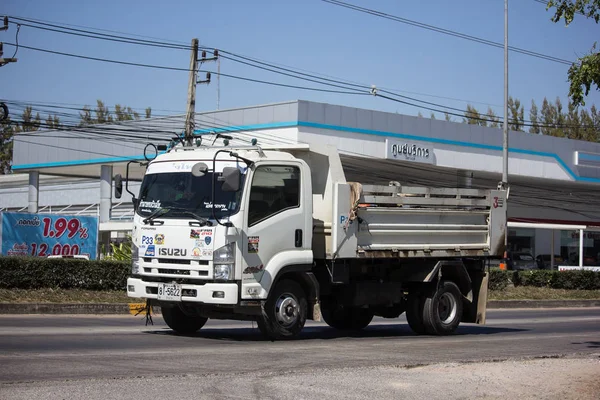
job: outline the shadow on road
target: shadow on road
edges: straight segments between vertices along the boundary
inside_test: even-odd
[[[588,348],[600,348],[600,342],[598,341],[589,341],[587,342],[574,342],[570,343],[573,344],[577,345],[582,344],[587,345]]]
[[[403,324],[388,324],[384,325],[373,325],[361,331],[341,331],[328,327],[305,327],[300,335],[293,339],[294,341],[317,340],[324,340],[346,338],[360,339],[377,338],[402,337],[413,338],[430,338],[436,336],[424,335],[415,335],[407,325]],[[205,328],[194,334],[188,335],[180,335],[170,330],[154,331],[145,331],[146,334],[204,338],[209,339],[229,341],[260,341],[269,342],[270,340],[263,337],[258,328]],[[526,329],[518,329],[478,326],[461,326],[454,335],[448,336],[487,335],[505,333],[513,333],[526,331]]]

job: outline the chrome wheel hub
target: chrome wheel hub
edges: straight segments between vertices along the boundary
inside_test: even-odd
[[[296,323],[298,319],[299,315],[299,306],[298,302],[296,298],[289,294],[282,294],[277,301],[275,305],[275,315],[278,323],[283,326],[290,326]]]
[[[456,299],[449,293],[444,293],[440,296],[438,308],[438,312],[440,319],[443,324],[450,324],[454,319],[456,315],[457,311],[457,306]]]

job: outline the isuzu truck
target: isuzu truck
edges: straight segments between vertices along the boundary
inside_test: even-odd
[[[333,147],[315,144],[294,144],[265,146],[177,146],[148,162],[138,196],[134,197],[132,273],[127,282],[128,295],[160,306],[163,317],[169,327],[179,333],[189,334],[201,329],[209,318],[256,321],[261,332],[270,339],[292,338],[301,332],[307,319],[322,321],[338,330],[360,330],[368,326],[374,316],[396,318],[404,313],[412,330],[418,334],[444,335],[454,333],[460,322],[484,323],[487,297],[486,260],[501,257],[505,249],[506,211],[507,192],[500,187],[488,189],[407,186],[403,183],[403,166],[399,163],[393,169],[372,158],[358,175],[356,168],[345,168],[345,158]],[[380,182],[363,177],[378,176],[382,169],[398,177],[394,181]]]

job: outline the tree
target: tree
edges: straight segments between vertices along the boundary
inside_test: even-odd
[[[466,123],[472,125],[487,126],[487,123],[484,117],[486,117],[481,115],[475,107],[468,104],[467,109],[465,113],[465,117],[463,119],[463,123]]]
[[[444,113],[445,121],[449,122],[452,122],[452,119],[451,115],[446,112]]]
[[[529,118],[531,122],[531,127],[529,128],[529,132],[533,134],[540,134],[541,132],[539,124],[538,109],[536,105],[534,100],[532,100],[531,105],[530,113],[529,114]]]
[[[563,112],[563,108],[562,103],[558,96],[555,101],[555,108],[556,112],[555,117],[555,122],[556,128],[551,135],[562,137],[568,137],[568,131],[564,128],[566,124],[566,118]]]
[[[12,163],[14,127],[9,115],[1,122],[0,145],[0,174],[7,174],[10,172],[11,164]]]
[[[492,108],[488,106],[488,109],[486,114],[485,117],[488,121],[488,126],[494,128],[499,128],[500,126],[500,122],[499,118],[492,109]]]
[[[572,64],[568,71],[568,79],[570,83],[569,96],[574,106],[585,105],[584,96],[588,96],[591,87],[595,86],[596,90],[600,89],[600,53],[596,51],[596,45],[594,44],[589,54],[579,58],[576,62]],[[567,27],[574,19],[576,14],[580,14],[588,18],[592,18],[597,24],[600,20],[600,0],[550,0],[547,5],[547,11],[551,8],[556,8],[555,15],[550,19],[555,23],[563,19]]]
[[[34,118],[33,116],[32,107],[27,106],[23,112],[20,125],[17,125],[16,132],[31,132],[39,130],[41,123],[41,118],[38,112]]]
[[[116,104],[114,108],[114,112],[116,117],[117,122],[118,121],[139,120],[140,118],[139,114],[137,112],[133,111],[131,107],[129,107],[121,106],[120,104]]]
[[[97,100],[97,107],[92,112],[91,108],[86,105],[79,114],[80,116],[80,126],[86,126],[94,124],[100,124],[111,123],[115,121],[120,122],[140,119],[140,115],[130,107],[118,104],[114,105],[114,112],[111,113],[109,107],[105,106],[102,100]],[[149,107],[145,109],[145,118],[151,118],[151,108]],[[93,112],[95,116],[92,115]]]
[[[553,131],[556,117],[556,111],[551,103],[545,97],[542,104],[541,116],[542,115],[542,126],[541,130],[542,134],[547,135],[551,135]]]
[[[417,115],[417,117],[422,118],[423,116],[421,112],[419,111]]]
[[[98,99],[97,102],[97,106],[95,110],[96,117],[95,119],[95,123],[98,124],[110,123],[113,122],[113,119],[108,108],[106,107],[102,101]]]
[[[573,103],[569,101],[568,106],[568,112],[566,116],[566,127],[562,130],[566,131],[566,136],[572,139],[587,140],[591,140],[584,137],[585,135],[584,129],[582,129],[580,116],[577,109]]]
[[[431,119],[435,120],[436,118],[435,114],[432,112],[431,111],[430,118]]]
[[[80,126],[84,126],[91,125],[95,123],[93,119],[91,114],[91,110],[88,106],[84,106],[82,110],[79,114],[80,114]]]
[[[41,123],[41,118],[38,112],[34,117],[32,107],[26,107],[21,116],[21,122],[19,123],[11,121],[10,115],[6,117],[6,118],[1,124],[2,129],[0,137],[0,174],[9,174],[11,166],[13,154],[13,139],[15,133],[24,132],[31,132],[39,130]]]
[[[513,99],[511,95],[508,100],[509,118],[509,129],[516,131],[522,131],[524,124],[524,109],[520,102],[521,101],[517,99]]]
[[[60,121],[58,116],[56,115],[53,116],[49,114],[46,120],[45,124],[45,128],[48,129],[60,129],[61,127]]]

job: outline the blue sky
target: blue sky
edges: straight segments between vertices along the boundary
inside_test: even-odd
[[[452,37],[345,9],[317,0],[128,1],[34,0],[3,0],[1,13],[63,24],[71,24],[176,41],[186,45],[196,36],[201,44],[300,69],[361,83],[394,89],[399,93],[434,102],[464,109],[468,101],[482,111],[490,104],[501,116],[503,97],[503,50]],[[94,105],[99,98],[109,105],[118,103],[141,109],[151,105],[156,114],[166,114],[168,110],[185,112],[188,73],[110,64],[36,52],[21,48],[17,55],[18,63],[0,67],[0,99]],[[464,0],[452,2],[437,0],[406,1],[379,0],[347,0],[347,2],[436,26],[499,42],[503,42],[504,0]],[[569,60],[588,52],[597,36],[599,26],[579,16],[570,27],[552,23],[544,5],[532,0],[509,0],[509,41],[510,45]],[[138,46],[101,41],[22,27],[18,41],[23,45],[110,59],[187,68],[189,64],[189,51]],[[304,91],[243,82],[223,77],[220,83],[220,109],[302,99],[415,115],[418,109],[380,98]],[[567,74],[568,66],[510,52],[510,94],[525,103],[527,113],[532,98],[540,106],[544,96],[553,99],[559,96],[566,105],[568,91]],[[222,59],[221,72],[229,74],[304,86],[318,85],[262,71]],[[214,75],[212,84],[197,86],[197,111],[214,110],[217,105],[217,83]],[[0,32],[0,41],[14,43],[15,26],[11,25],[8,32]],[[600,104],[600,96],[595,90],[587,100],[588,105]],[[11,56],[15,48],[5,45],[5,56]],[[216,70],[216,64],[206,65]]]

